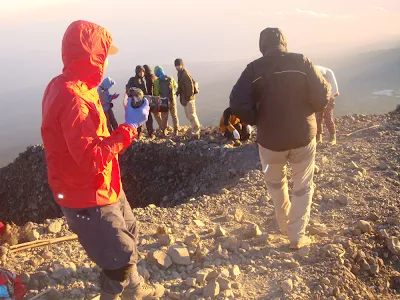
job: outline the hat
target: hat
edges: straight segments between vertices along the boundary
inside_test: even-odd
[[[174,65],[177,66],[183,65],[183,60],[181,58],[177,58],[175,61]]]
[[[109,55],[114,55],[118,53],[119,49],[113,44],[112,43],[109,49],[108,54]]]

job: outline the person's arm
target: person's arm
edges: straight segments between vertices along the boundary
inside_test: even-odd
[[[332,70],[330,69],[326,69],[326,75],[325,75],[328,82],[330,83],[331,87],[331,94],[334,98],[335,97],[339,95],[339,91],[336,78]]]
[[[132,87],[134,86],[134,77],[131,77],[128,82],[126,86],[126,90],[127,90]]]
[[[193,82],[191,78],[188,74],[187,72],[184,72],[182,80],[183,88],[185,95],[186,102],[187,101],[189,101],[193,99],[194,93],[194,87]]]
[[[156,79],[154,83],[154,96],[160,96],[160,90],[159,79]]]
[[[173,89],[177,89],[178,87],[178,85],[175,79],[171,76],[171,84]]]
[[[74,98],[70,106],[66,107],[60,117],[60,122],[62,130],[69,152],[77,164],[83,169],[90,170],[95,174],[103,172],[106,167],[120,151],[129,146],[133,140],[137,135],[137,130],[133,127],[126,124],[122,124],[107,137],[99,137],[97,134],[98,113],[94,109],[92,105],[79,98]]]
[[[251,125],[255,125],[257,117],[256,114],[256,104],[254,100],[252,95],[253,87],[253,73],[251,64],[249,64],[243,72],[235,85],[232,90],[230,97],[230,104],[231,112],[241,120]]]
[[[307,80],[308,100],[314,112],[319,112],[323,111],[327,104],[331,96],[331,91],[330,85],[323,77],[320,72],[312,62],[308,58],[304,57],[306,70]]]

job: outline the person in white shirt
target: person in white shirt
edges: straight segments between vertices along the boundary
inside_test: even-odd
[[[321,66],[317,66],[317,67],[325,79],[331,86],[331,98],[323,112],[316,113],[317,129],[317,142],[322,143],[323,126],[322,122],[324,121],[330,135],[329,143],[332,145],[336,145],[336,128],[333,115],[335,106],[335,97],[339,96],[339,91],[336,79],[334,74],[332,70]]]

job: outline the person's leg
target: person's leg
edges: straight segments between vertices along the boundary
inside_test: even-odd
[[[194,133],[198,133],[200,129],[200,124],[197,116],[195,102],[193,99],[193,101],[189,101],[186,107],[187,107],[187,110],[188,118],[194,131]]]
[[[170,112],[172,119],[174,130],[174,131],[175,136],[178,132],[179,128],[179,121],[178,117],[177,106],[176,99],[173,99],[171,103],[170,104]]]
[[[314,192],[313,179],[315,162],[316,144],[315,138],[311,143],[305,147],[297,149],[291,150],[289,156],[289,160],[292,167],[292,177],[294,185],[293,188],[291,206],[289,214],[288,232],[288,236],[291,243],[295,244],[302,240],[301,239],[305,237],[305,231],[310,218],[310,214],[313,192]]]
[[[148,135],[151,136],[153,135],[154,131],[153,124],[153,120],[152,115],[153,114],[149,113],[148,120],[146,122],[146,128],[148,132]]]
[[[129,231],[120,207],[120,201],[112,205],[82,209],[61,208],[72,231],[76,233],[82,246],[85,250],[90,258],[103,270],[100,279],[101,300],[111,300],[118,299],[123,290],[130,282],[130,275],[132,268],[137,262],[137,254],[135,236]]]
[[[288,190],[288,183],[286,175],[286,167],[288,156],[288,151],[280,152],[271,151],[259,145],[259,153],[266,183],[268,192],[270,195],[273,201],[275,209],[276,218],[280,229],[283,234],[287,234],[288,228],[288,217],[291,206]]]
[[[317,112],[316,114],[315,112],[317,127],[317,136],[316,141],[317,139],[317,143],[322,143],[323,139],[322,140],[323,130],[323,122],[324,112]]]
[[[154,112],[154,116],[158,125],[158,127],[161,131],[162,129],[162,122],[161,113],[159,112],[155,113]]]
[[[154,285],[152,286],[145,284],[143,278],[138,273],[136,264],[133,263],[129,279],[129,284],[127,285],[122,293],[121,299],[124,300],[140,299],[147,296],[159,298],[164,294],[164,288],[160,285]],[[138,223],[132,211],[132,209],[128,201],[124,192],[122,190],[120,198],[120,208],[128,230],[132,235],[136,244],[138,244],[139,240],[138,238],[139,232]]]
[[[334,113],[335,103],[334,98],[330,98],[332,99],[328,102],[327,108],[326,106],[324,113],[324,118],[325,124],[327,128],[330,135],[330,142],[332,145],[336,144],[336,128],[334,120]]]
[[[112,130],[116,130],[118,127],[119,126],[114,114],[113,110],[110,108],[108,112],[108,118],[109,122],[111,125]]]

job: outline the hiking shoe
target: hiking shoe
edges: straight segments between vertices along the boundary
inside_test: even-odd
[[[336,145],[337,143],[336,138],[336,134],[332,135],[331,136],[329,142],[330,145]]]
[[[323,135],[319,134],[316,136],[316,140],[317,144],[322,144],[323,142],[322,136]]]
[[[178,136],[179,132],[179,128],[174,128],[174,130],[173,134],[176,136]]]
[[[301,238],[300,239],[300,240],[294,242],[290,242],[289,248],[293,250],[298,250],[302,248],[303,247],[310,245],[311,241],[311,239],[309,237],[305,236]]]
[[[128,286],[123,292],[121,298],[121,300],[154,300],[159,298],[163,296],[165,291],[164,287],[162,285],[158,284],[151,285],[143,282],[136,286],[138,287],[132,288]]]

